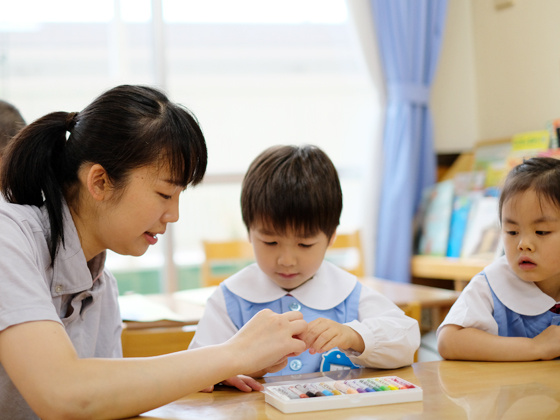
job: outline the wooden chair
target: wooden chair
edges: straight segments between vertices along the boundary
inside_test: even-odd
[[[406,315],[416,320],[417,320],[419,327],[421,327],[421,318],[422,310],[420,302],[416,301],[412,302],[411,302],[406,305],[402,306],[401,309],[405,312],[405,316]],[[418,362],[418,350],[417,350],[414,355],[414,362]]]
[[[349,250],[353,249],[357,250],[359,259],[357,265],[349,268],[344,268],[349,272],[355,275],[360,278],[365,276],[364,257],[362,245],[359,231],[354,231],[356,232],[337,234],[333,245],[329,248],[336,251],[345,249]]]
[[[252,246],[247,240],[236,240],[232,241],[217,242],[213,241],[203,241],[203,246],[205,255],[205,259],[201,269],[201,286],[204,287],[214,286],[219,284],[233,273],[215,273],[215,267],[219,264],[223,264],[248,263],[254,261],[254,256]]]
[[[191,342],[197,326],[185,326],[181,327],[132,329],[124,327],[121,337],[123,352],[123,357],[147,357],[156,356],[186,350]]]

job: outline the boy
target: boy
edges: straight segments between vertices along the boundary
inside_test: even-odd
[[[342,193],[336,169],[325,153],[313,146],[276,146],[266,150],[253,161],[243,181],[241,198],[242,214],[256,258],[256,263],[247,267],[224,281],[209,300],[190,349],[225,342],[259,311],[268,308],[278,313],[301,310],[308,325],[308,331],[298,337],[306,343],[307,351],[296,357],[291,357],[251,376],[261,376],[268,373],[282,375],[306,373],[333,369],[329,363],[334,357],[323,358],[321,353],[333,350],[338,364],[353,367],[397,368],[411,363],[420,341],[419,325],[384,296],[360,284],[356,277],[324,260],[325,253],[334,240],[342,208]],[[225,382],[245,391],[261,388],[256,381],[237,377]]]

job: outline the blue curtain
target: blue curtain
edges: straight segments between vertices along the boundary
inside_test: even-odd
[[[447,4],[447,0],[371,0],[372,12],[379,45],[381,61],[385,76],[388,100],[383,141],[383,171],[376,245],[375,276],[401,282],[410,282],[410,260],[412,252],[412,225],[414,214],[420,201],[422,189],[435,182],[436,165],[433,147],[433,132],[429,106],[429,94],[439,56],[443,33]]]

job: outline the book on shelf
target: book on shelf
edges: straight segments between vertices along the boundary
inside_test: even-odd
[[[512,139],[512,149],[507,159],[507,172],[523,162],[524,160],[539,156],[550,149],[550,142],[551,144],[550,133],[548,130],[539,130],[541,131],[536,131],[521,133],[514,135]]]
[[[475,158],[473,166],[473,171],[484,171],[486,175],[485,180],[485,187],[491,187],[499,185],[507,174],[508,170],[506,163],[512,151],[512,143],[510,138],[479,142],[475,147]]]
[[[453,206],[450,224],[450,229],[446,256],[450,257],[460,257],[469,214],[473,203],[482,192],[485,181],[485,171],[468,172],[458,173],[454,178],[455,196],[453,200]]]
[[[471,258],[492,260],[503,254],[503,248],[498,210],[500,189],[509,171],[526,159],[537,156],[546,156],[560,159],[560,148],[557,148],[560,135],[560,118],[547,123],[547,129],[519,133],[509,138],[478,142],[471,156],[472,168],[464,167],[454,170],[451,176],[424,191],[419,210],[415,216],[413,245],[415,253],[425,255]]]
[[[422,228],[419,249],[419,253],[424,255],[445,256],[447,252],[448,241],[453,200],[454,196],[454,186],[453,179],[436,184],[427,191],[427,201],[425,213],[422,224]]]
[[[550,143],[549,147],[550,149],[554,149],[559,147],[560,129],[560,118],[553,120],[547,122],[546,125],[548,132],[549,130],[550,139]]]
[[[498,252],[501,245],[501,229],[499,221],[498,208],[499,198],[495,196],[479,196],[472,204],[471,210],[469,214],[463,246],[460,257],[493,260]]]

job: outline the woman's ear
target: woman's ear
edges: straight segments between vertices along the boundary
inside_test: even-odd
[[[100,164],[92,164],[86,171],[86,182],[87,190],[94,200],[99,201],[104,201],[110,198],[113,192],[112,184],[105,169]]]

